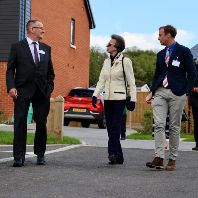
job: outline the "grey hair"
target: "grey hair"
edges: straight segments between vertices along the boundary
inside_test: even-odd
[[[34,20],[32,19],[28,21],[26,25],[26,29],[28,33],[29,29],[32,25],[33,24],[37,23],[35,22],[41,22],[41,21],[36,19]]]

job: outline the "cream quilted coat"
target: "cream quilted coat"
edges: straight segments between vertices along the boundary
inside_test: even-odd
[[[122,100],[126,99],[126,91],[124,78],[123,73],[122,61],[123,55],[121,52],[114,60],[112,67],[111,64],[111,59],[107,58],[104,62],[95,91],[93,95],[97,97],[100,93],[104,91],[104,100]],[[126,76],[126,79],[128,83],[129,93],[131,97],[131,101],[137,102],[136,101],[136,88],[134,75],[133,71],[132,62],[129,58],[125,57],[124,58],[124,68]]]

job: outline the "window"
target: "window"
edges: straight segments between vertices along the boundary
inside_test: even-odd
[[[26,34],[26,24],[29,19],[30,21],[31,15],[31,0],[20,0],[20,15],[19,30],[19,40],[21,40],[25,38]]]
[[[78,97],[92,97],[92,96],[94,92],[94,90],[84,89],[72,89],[69,94],[69,96]]]
[[[75,44],[75,19],[72,18],[71,21],[71,29],[70,42],[71,46],[74,46]]]

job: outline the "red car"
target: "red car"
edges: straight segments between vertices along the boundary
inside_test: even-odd
[[[77,121],[81,122],[82,127],[88,128],[91,124],[98,124],[99,128],[103,128],[102,129],[106,128],[106,126],[104,116],[103,98],[101,94],[98,98],[97,104],[97,108],[92,107],[92,97],[94,90],[94,88],[90,88],[86,89],[82,88],[75,88],[70,91],[68,96],[64,97],[65,100],[64,105],[64,125],[68,127],[69,122],[72,121]]]

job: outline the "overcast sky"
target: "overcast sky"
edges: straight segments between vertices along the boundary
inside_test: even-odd
[[[162,49],[164,47],[159,44],[158,37],[158,28],[163,25],[170,24],[176,27],[178,31],[178,33],[176,37],[176,41],[185,46],[191,48],[198,43],[198,0],[165,0],[167,1],[152,0],[90,0],[91,7],[96,25],[95,29],[91,30],[91,46],[98,46],[104,49],[106,45],[110,38],[110,34],[118,34],[122,35],[126,39],[126,48],[136,47],[145,50],[149,49],[154,50]]]

